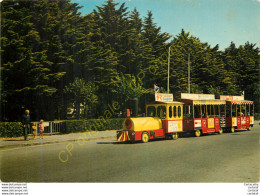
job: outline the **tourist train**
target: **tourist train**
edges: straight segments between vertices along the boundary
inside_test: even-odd
[[[145,143],[153,139],[163,138],[172,139],[178,139],[179,135],[186,132],[198,137],[204,134],[214,133],[221,134],[224,132],[229,132],[233,133],[237,130],[251,130],[254,124],[254,102],[252,101],[244,100],[244,96],[240,96],[220,95],[220,99],[215,99],[215,94],[198,94],[182,93],[180,99],[176,101],[173,100],[173,95],[169,94],[155,93],[155,101],[151,102],[146,105],[146,117],[127,117],[124,121],[122,130],[117,131],[117,140],[120,141],[131,141],[129,142],[141,141]]]

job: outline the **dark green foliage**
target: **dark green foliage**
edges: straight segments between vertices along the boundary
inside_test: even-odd
[[[65,87],[64,92],[67,94],[69,94],[70,100],[70,102],[69,103],[73,105],[73,106],[76,111],[76,115],[78,120],[80,117],[80,105],[84,106],[83,107],[84,118],[88,117],[87,116],[87,110],[91,110],[92,106],[98,103],[98,99],[97,95],[95,95],[96,90],[97,90],[95,85],[91,82],[90,81],[86,83],[84,79],[75,78],[74,82]]]
[[[260,119],[260,113],[255,113],[254,118],[255,121],[258,121],[254,123],[258,123],[258,122]]]
[[[114,130],[118,130],[122,129],[122,125],[124,120],[124,118],[113,118],[111,119],[98,119],[80,120],[69,120],[65,121],[65,128],[64,128],[62,133],[85,132],[88,131],[95,131]]]
[[[153,88],[154,84],[163,89],[167,89],[168,49],[171,48],[170,78],[170,93],[174,94],[175,99],[179,98],[181,92],[188,92],[188,54],[190,54],[191,74],[191,93],[209,93],[229,95],[240,95],[244,90],[246,99],[255,101],[255,112],[260,112],[259,69],[259,49],[253,44],[248,42],[238,47],[233,43],[223,51],[219,50],[218,45],[212,47],[207,43],[203,43],[198,38],[191,35],[183,30],[169,42],[171,35],[165,32],[161,32],[161,28],[154,22],[152,12],[148,11],[147,15],[142,20],[136,8],[132,12],[123,4],[116,3],[112,0],[108,0],[102,6],[98,7],[89,14],[84,16],[79,13],[81,7],[69,0],[59,0],[15,1],[3,0],[1,4],[1,49],[2,59],[0,91],[1,104],[0,121],[18,121],[24,109],[30,109],[33,120],[45,119],[44,120],[67,119],[67,110],[74,105],[78,113],[76,118],[97,118],[102,115],[115,100],[119,102],[121,110],[129,107],[129,97],[139,98],[139,105],[144,113],[146,102],[154,100]],[[84,84],[77,87],[85,86],[80,96],[74,95],[72,87],[69,91],[63,90],[75,84],[76,78]],[[127,83],[117,81],[128,76],[135,79],[135,85],[134,90],[127,90]],[[84,112],[80,113],[79,104],[84,105]]]
[[[32,111],[33,118],[38,118],[53,119],[59,105],[59,82],[68,70],[64,69],[64,64],[69,62],[70,56],[65,54],[62,43],[61,38],[64,34],[60,34],[60,30],[62,30],[65,23],[64,18],[61,14],[67,14],[75,8],[66,1],[62,1],[62,4],[57,1],[40,0],[38,1],[4,1],[1,3],[2,23],[2,47],[4,57],[2,61],[3,67],[3,80],[4,84],[3,91],[6,92],[6,100],[8,103],[3,104],[4,116],[10,120],[17,120],[20,113],[21,109],[28,108]],[[19,113],[14,115],[11,113]]]
[[[110,119],[99,119],[79,120],[69,120],[62,122],[62,124],[61,133],[65,133],[63,134],[70,133],[80,132],[93,131],[116,130],[118,130],[122,129],[122,125],[124,120],[126,119],[122,118],[112,118]],[[1,122],[0,125],[0,137],[18,137],[23,136],[23,128],[21,123],[19,122]],[[47,134],[49,131],[47,127],[46,126],[45,130]]]
[[[1,122],[0,125],[0,137],[18,137],[23,136],[23,130],[22,123],[18,122]]]

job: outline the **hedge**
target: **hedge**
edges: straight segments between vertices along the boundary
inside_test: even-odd
[[[110,130],[117,130],[122,129],[122,124],[124,120],[124,118],[114,118],[112,119],[99,119],[79,120],[69,120],[62,122],[61,134],[62,133],[66,134],[64,133],[82,132],[95,130],[99,131]],[[23,128],[21,123],[19,122],[0,122],[0,137],[16,137],[23,136]]]
[[[98,119],[80,120],[69,120],[65,121],[65,128],[63,128],[63,132],[61,133],[68,133],[79,132],[92,131],[92,130],[96,131],[113,130],[117,130],[122,129],[122,124],[124,120],[124,118],[116,118],[112,119]]]
[[[260,113],[255,113],[254,116],[254,120],[260,120]]]
[[[23,128],[21,123],[19,122],[1,122],[0,125],[0,137],[16,137],[23,136]]]

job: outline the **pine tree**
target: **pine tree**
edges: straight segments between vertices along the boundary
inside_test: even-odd
[[[125,46],[124,47],[125,41],[123,34],[124,35],[128,29],[128,22],[127,15],[128,13],[124,3],[120,5],[120,6],[117,10],[116,6],[120,4],[114,3],[113,0],[109,0],[101,7],[97,6],[98,10],[94,10],[93,15],[94,13],[95,22],[97,23],[97,27],[99,28],[101,39],[102,39],[103,47],[107,48],[112,50],[112,52],[116,52],[119,62],[116,67],[117,72],[124,72],[125,70],[124,62],[125,60],[125,54],[124,50]]]
[[[237,56],[238,50],[233,42],[232,41],[229,47],[225,49],[224,53],[222,54],[225,68],[227,75],[227,76],[225,79],[226,82],[228,87],[227,88],[226,92],[228,93],[226,94],[234,94],[234,95],[239,93],[239,76],[237,72],[238,66],[238,60]]]
[[[237,56],[239,60],[237,67],[236,73],[240,76],[238,77],[239,81],[239,85],[240,93],[244,91],[246,99],[253,100],[255,103],[256,112],[259,112],[259,100],[260,96],[259,83],[259,75],[260,71],[259,66],[259,61],[260,57],[259,52],[259,48],[255,47],[257,45],[247,42],[246,41],[245,45],[239,46]]]
[[[169,45],[165,42],[171,37],[168,33],[161,33],[161,28],[156,25],[153,21],[152,12],[148,11],[147,17],[145,17],[143,27],[143,34],[144,44],[145,44],[143,48],[144,67],[146,74],[146,82],[145,86],[148,88],[153,88],[154,84],[161,86],[163,85],[166,88],[162,82],[162,77],[168,73],[164,70],[166,70],[167,62],[167,57],[163,59],[163,55],[166,50],[167,50],[168,46]]]
[[[54,1],[50,2],[46,0],[39,1],[3,1],[1,7],[3,15],[2,39],[3,59],[3,73],[5,80],[4,84],[9,94],[6,98],[9,104],[5,105],[8,115],[12,113],[20,108],[28,108],[32,110],[33,118],[37,119],[42,118],[47,119],[53,119],[58,115],[57,111],[60,100],[59,91],[63,86],[61,79],[69,70],[64,67],[72,61],[69,55],[72,55],[65,46],[62,41],[65,31],[69,33],[68,26],[76,22],[73,20],[68,20],[64,21],[64,15],[77,15],[77,8],[75,4],[70,5],[69,1]],[[71,48],[72,42],[67,48]],[[17,99],[21,102],[17,105]],[[72,27],[72,32],[76,27]],[[65,22],[68,27],[64,26]]]
[[[52,63],[46,59],[47,50],[39,51],[38,47],[40,43],[40,35],[37,31],[33,22],[34,18],[33,19],[34,2],[16,1],[8,2],[10,1],[3,1],[1,7],[3,15],[2,37],[3,61],[3,66],[4,68],[3,73],[5,80],[5,85],[7,89],[7,99],[9,104],[6,105],[7,114],[12,114],[16,109],[18,112],[23,108],[28,108],[34,110],[36,103],[36,93],[42,95],[51,96],[56,90],[55,88],[47,83],[52,79],[59,78],[63,75],[63,73],[51,74],[49,68]],[[9,116],[12,120],[16,120],[18,116]],[[20,100],[20,104],[15,103],[18,99]],[[35,115],[35,112],[31,113]]]

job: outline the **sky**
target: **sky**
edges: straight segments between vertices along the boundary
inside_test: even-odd
[[[174,37],[180,33],[182,29],[189,32],[194,36],[198,38],[203,42],[208,42],[213,47],[218,44],[221,50],[228,47],[232,41],[237,45],[235,46],[243,45],[248,41],[260,48],[260,0],[159,0],[115,0],[113,1],[120,4],[125,2],[126,7],[129,7],[128,11],[132,11],[135,7],[139,12],[142,18],[146,17],[148,10],[152,11],[154,20],[157,25],[161,27],[161,32],[166,32]],[[98,6],[104,5],[105,1],[103,0],[72,0],[72,1],[84,7],[79,10],[84,15],[89,13]]]

